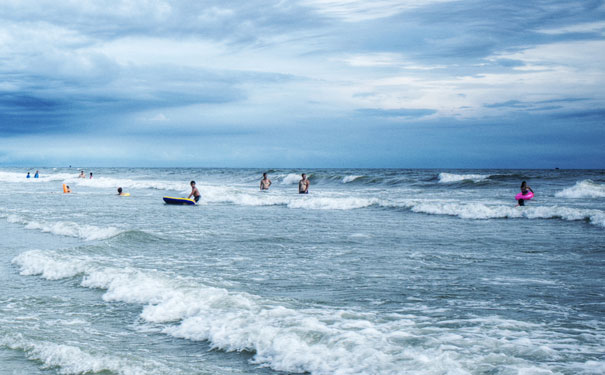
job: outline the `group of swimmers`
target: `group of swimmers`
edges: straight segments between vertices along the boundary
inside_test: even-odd
[[[302,177],[298,184],[298,188],[299,194],[308,194],[309,192],[310,181],[308,179],[305,173],[304,173],[300,176]],[[267,177],[267,173],[263,173],[263,176],[260,182],[260,191],[264,191],[268,190],[272,183],[270,179]]]
[[[83,169],[78,177],[78,178],[82,178],[85,179],[86,177],[84,172]],[[91,171],[89,174],[89,179],[92,179],[93,178],[93,174]]]
[[[39,178],[39,172],[37,169],[33,178]],[[29,178],[27,179],[31,178],[30,172],[27,172],[26,178]]]

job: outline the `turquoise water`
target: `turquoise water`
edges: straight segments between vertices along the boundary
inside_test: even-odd
[[[0,169],[0,238],[0,374],[286,374],[602,374],[605,367],[605,171],[418,170],[306,170],[311,182],[310,195],[297,195],[298,170],[268,170],[274,185],[269,192],[257,191],[262,169],[94,169],[94,179],[78,179],[76,169],[42,169],[40,179],[25,179],[26,170]],[[198,206],[171,206],[163,204],[161,196],[187,196],[191,179],[195,179],[203,196]],[[527,180],[537,196],[524,207],[514,207],[521,180]],[[63,182],[71,186],[73,194],[61,194]],[[131,197],[114,195],[120,185]]]

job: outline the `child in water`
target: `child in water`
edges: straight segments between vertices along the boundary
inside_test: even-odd
[[[533,194],[534,193],[532,189],[527,185],[526,181],[522,181],[521,187],[520,187],[522,196],[523,195],[526,195],[530,190]],[[518,201],[518,205],[520,206],[524,206],[524,199],[519,199]]]

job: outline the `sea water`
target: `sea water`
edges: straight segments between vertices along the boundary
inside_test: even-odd
[[[94,178],[78,179],[79,169],[44,168],[37,179],[25,179],[27,170],[0,168],[0,374],[536,374],[605,374],[605,171],[545,170],[371,170],[136,169],[94,168]],[[196,180],[203,197],[197,206],[164,205],[162,196],[188,196],[190,180]],[[525,179],[535,192],[535,198],[518,208],[514,198]],[[300,172],[306,172],[311,182],[309,195],[296,194]],[[258,189],[262,172],[268,172],[273,184],[267,193]],[[72,188],[72,194],[61,193],[64,182]],[[117,196],[118,186],[132,196]]]

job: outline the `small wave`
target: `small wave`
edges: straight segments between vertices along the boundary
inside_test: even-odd
[[[456,174],[441,172],[438,177],[440,183],[453,183],[465,181],[479,182],[484,181],[490,177],[490,175],[472,174]]]
[[[585,220],[597,226],[605,227],[605,212],[595,209],[581,209],[568,207],[550,206],[528,207],[515,207],[499,205],[488,205],[481,203],[476,203],[466,204],[447,202],[419,202],[410,206],[411,211],[419,213],[456,216],[465,219],[517,218],[538,219],[560,219],[574,221]]]
[[[150,233],[146,231],[138,230],[126,230],[121,232],[115,236],[118,239],[122,239],[126,241],[144,242],[148,243],[152,242],[165,241],[165,239],[155,234]]]
[[[190,189],[186,182],[165,181],[159,180],[140,180],[104,177],[98,177],[91,179],[81,179],[74,177],[66,181],[74,185],[94,187],[97,188],[101,188],[114,189],[118,187],[122,187],[128,189],[144,189],[167,190],[186,192]]]
[[[21,269],[20,274],[25,276],[40,275],[44,278],[50,280],[56,280],[73,277],[84,272],[88,267],[86,262],[82,260],[74,258],[69,262],[65,262],[60,260],[56,260],[43,251],[37,250],[31,250],[15,257],[12,261],[13,264],[18,265]]]
[[[342,179],[342,183],[349,183],[354,181],[364,176],[358,175],[348,175],[350,176],[346,176]]]
[[[28,229],[39,230],[46,233],[79,238],[89,241],[107,239],[115,236],[125,231],[113,227],[100,227],[92,225],[82,225],[74,222],[66,221],[57,221],[51,223],[25,219],[16,215],[10,215],[6,218],[8,222],[22,224]]]
[[[151,368],[145,368],[133,365],[126,359],[108,355],[92,354],[85,351],[75,346],[35,340],[27,339],[20,335],[8,335],[0,338],[0,346],[13,350],[23,351],[26,355],[28,359],[38,361],[42,363],[42,367],[46,369],[54,368],[58,368],[58,372],[62,374],[72,374],[103,373],[107,372],[128,375],[148,374]]]
[[[367,207],[378,204],[380,200],[376,198],[370,198],[346,196],[334,196],[302,195],[294,194],[284,195],[271,192],[267,194],[262,194],[258,193],[250,194],[245,191],[234,188],[204,186],[204,201],[214,203],[230,203],[238,205],[251,206],[270,206],[281,205],[293,208],[319,210],[347,210]]]
[[[601,198],[605,197],[605,185],[600,184],[596,183],[591,180],[584,180],[576,183],[573,187],[565,189],[555,194],[556,197],[569,198]]]

